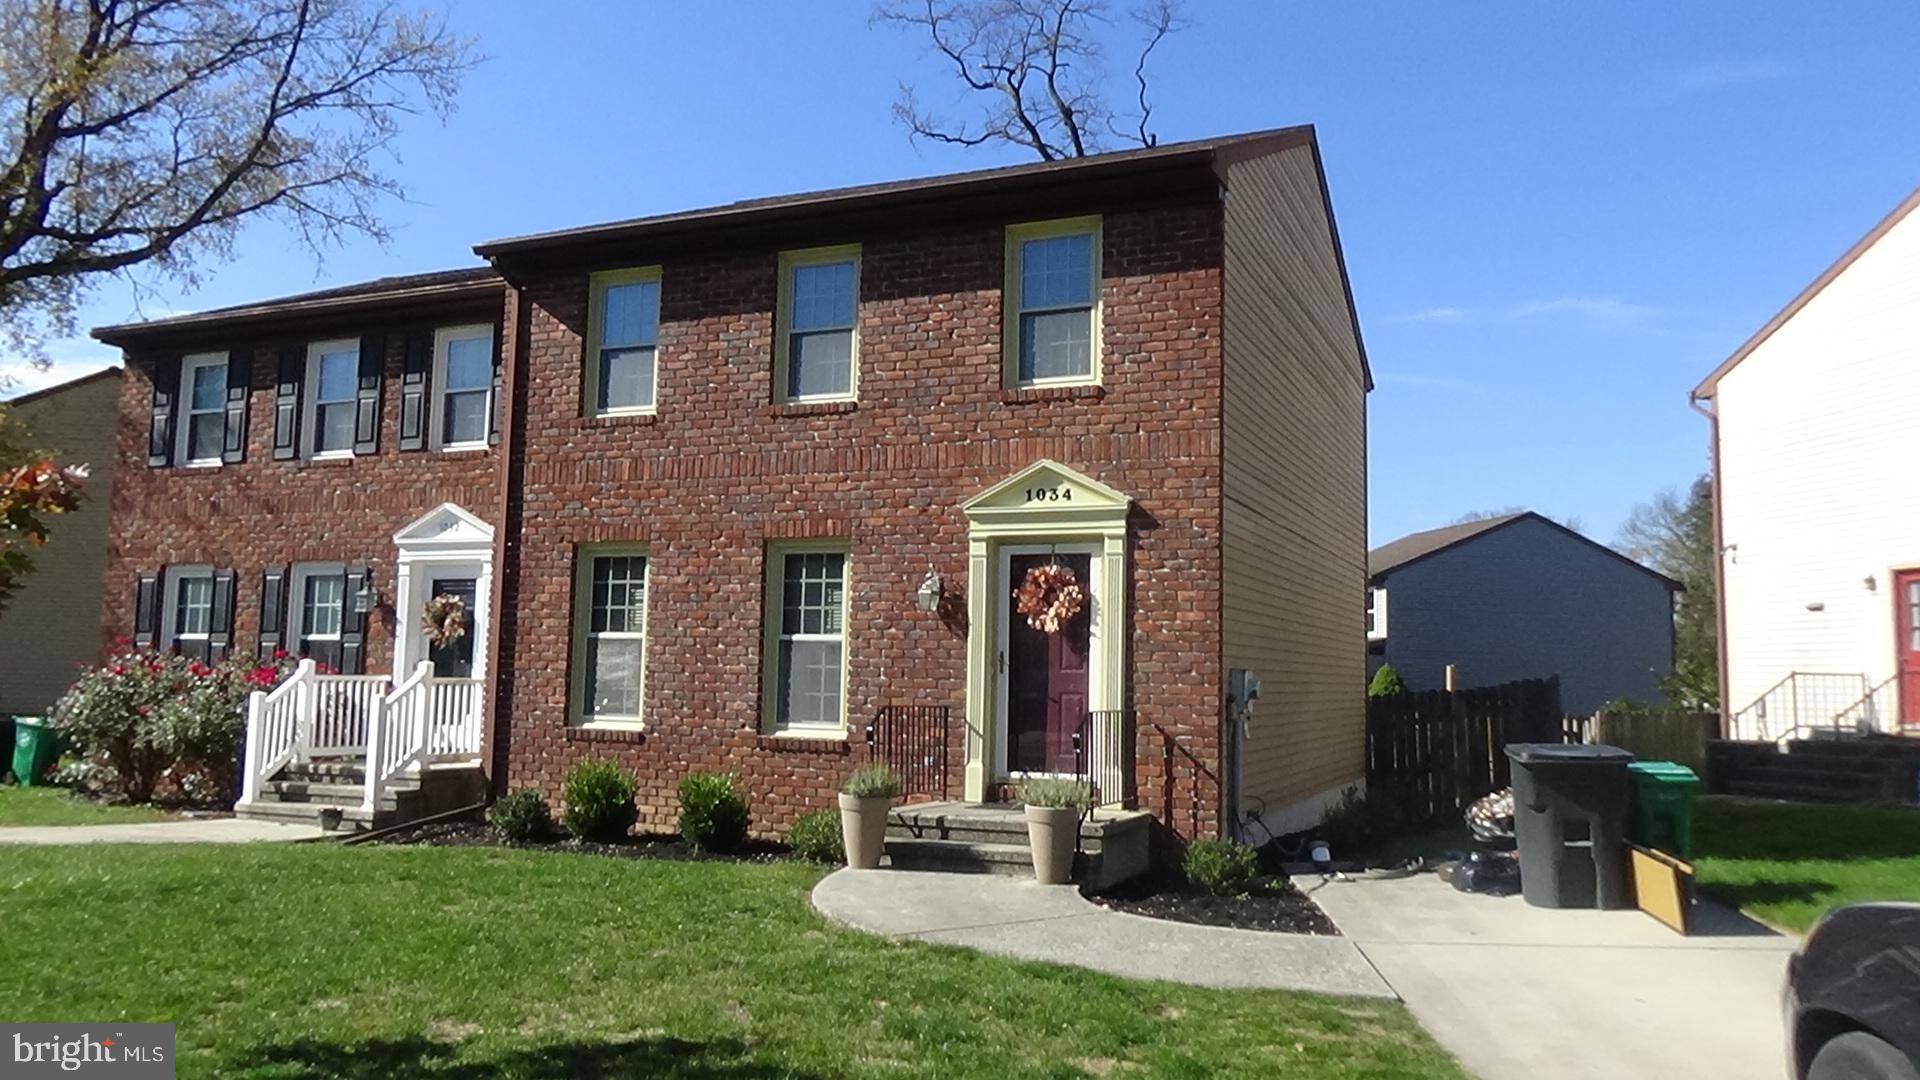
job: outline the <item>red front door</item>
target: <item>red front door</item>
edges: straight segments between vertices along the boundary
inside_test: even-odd
[[[1075,768],[1071,737],[1088,710],[1090,635],[1090,611],[1087,605],[1055,635],[1032,628],[1025,617],[1010,609],[1007,657],[1007,762],[1009,771],[1069,773]],[[1083,554],[1009,556],[1008,594],[1017,589],[1031,569],[1055,561],[1071,570],[1084,585],[1089,582],[1090,555]]]
[[[1920,725],[1920,571],[1898,571],[1895,576],[1897,648],[1901,722],[1903,726]]]

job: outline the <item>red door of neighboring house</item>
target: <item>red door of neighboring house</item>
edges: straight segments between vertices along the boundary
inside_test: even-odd
[[[1025,618],[1013,612],[1009,621],[1007,703],[1007,768],[1014,773],[1071,773],[1075,765],[1071,737],[1087,711],[1089,688],[1090,614],[1085,607],[1059,632],[1051,635],[1030,627]],[[1055,561],[1071,570],[1080,581],[1088,581],[1091,558],[1087,554],[1035,555],[1010,555],[1008,581],[1014,584],[1024,581],[1030,569]]]
[[[1920,569],[1896,572],[1896,628],[1901,722],[1903,726],[1920,726]]]

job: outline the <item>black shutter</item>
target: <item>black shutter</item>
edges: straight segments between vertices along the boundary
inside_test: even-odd
[[[504,386],[501,340],[501,333],[496,328],[493,344],[493,373],[489,415],[488,441],[489,445],[498,445],[500,441],[500,419]]]
[[[357,610],[357,598],[367,580],[367,567],[363,564],[353,564],[346,569],[342,616],[339,668],[341,674],[364,674],[364,657],[366,614]]]
[[[152,373],[151,406],[148,460],[149,467],[162,467],[172,464],[175,441],[175,428],[181,373],[181,361],[179,357],[168,357],[155,362]]]
[[[141,648],[154,648],[158,639],[161,604],[161,573],[140,573],[137,580],[133,640],[135,645]]]
[[[286,620],[286,593],[287,573],[284,566],[266,569],[263,574],[258,637],[258,654],[262,660],[271,659],[274,653],[285,648],[284,639]]]
[[[378,453],[381,397],[385,363],[385,338],[381,335],[369,335],[362,338],[360,347],[354,452],[357,456]]]
[[[250,352],[237,349],[229,353],[223,441],[221,460],[226,463],[244,462],[246,451],[248,410],[250,397],[252,362]]]
[[[213,588],[207,661],[218,662],[226,657],[231,647],[237,580],[237,572],[230,570],[218,570],[213,574]]]
[[[403,451],[424,450],[427,444],[427,429],[433,345],[431,332],[417,331],[406,336],[401,393],[399,448]]]
[[[293,459],[298,452],[301,399],[305,378],[306,348],[302,345],[287,345],[280,348],[275,394],[273,445],[272,457],[277,460]]]

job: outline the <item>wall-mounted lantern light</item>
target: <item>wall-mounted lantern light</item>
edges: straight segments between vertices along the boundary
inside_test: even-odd
[[[375,587],[370,570],[363,580],[360,588],[354,596],[354,609],[357,613],[365,614],[374,610],[378,603],[378,593]]]
[[[944,583],[942,577],[930,566],[926,576],[915,593],[916,604],[919,610],[926,613],[932,613],[938,610],[944,593]]]

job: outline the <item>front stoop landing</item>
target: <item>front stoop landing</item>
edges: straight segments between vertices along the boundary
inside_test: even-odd
[[[1033,871],[1024,811],[1019,805],[955,802],[898,805],[890,814],[886,843],[888,864],[897,869],[1031,876]],[[1138,810],[1099,810],[1081,824],[1079,852],[1074,863],[1073,880],[1082,887],[1098,891],[1141,874],[1148,868],[1151,815]]]

